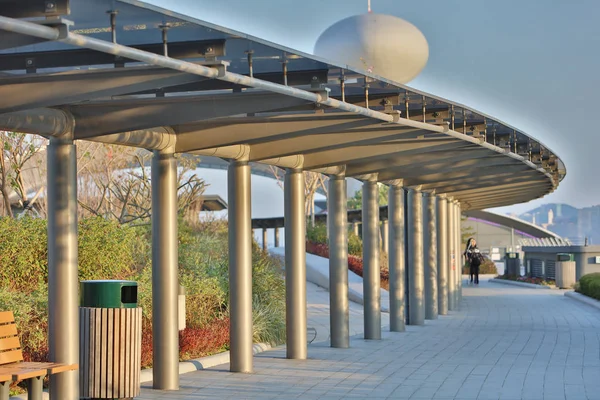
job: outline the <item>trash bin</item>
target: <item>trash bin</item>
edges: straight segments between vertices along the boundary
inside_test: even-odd
[[[576,263],[574,260],[574,255],[566,253],[557,253],[557,261],[555,265],[555,283],[558,288],[572,288],[576,281]]]
[[[564,261],[574,261],[574,255],[570,253],[558,253],[557,256],[557,260],[555,260],[561,262]]]
[[[507,252],[505,257],[506,261],[506,267],[505,271],[506,275],[519,276],[520,276],[520,264],[519,253],[513,252]]]
[[[80,286],[80,388],[80,398],[97,399],[117,399],[132,398],[139,395],[140,389],[142,309],[137,306],[137,283],[132,281],[114,280],[97,280],[95,281],[81,281]]]

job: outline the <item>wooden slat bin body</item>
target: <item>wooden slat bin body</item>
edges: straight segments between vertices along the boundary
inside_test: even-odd
[[[139,395],[140,389],[142,308],[102,308],[80,307],[80,397],[85,398],[99,399],[103,398],[112,399],[131,398]]]

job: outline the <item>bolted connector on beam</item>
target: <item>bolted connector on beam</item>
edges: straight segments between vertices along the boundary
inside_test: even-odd
[[[206,62],[201,64],[203,65],[217,70],[218,74],[217,77],[224,77],[227,71],[227,67],[231,64],[227,61],[219,60],[221,61]]]

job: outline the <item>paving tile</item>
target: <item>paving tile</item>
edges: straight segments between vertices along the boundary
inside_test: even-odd
[[[421,327],[408,326],[405,333],[389,333],[388,314],[382,313],[382,340],[368,341],[362,339],[362,306],[351,302],[351,331],[360,335],[351,338],[351,349],[331,349],[326,341],[329,336],[328,293],[309,284],[307,293],[309,326],[316,327],[318,340],[308,347],[309,360],[285,360],[285,348],[281,347],[255,356],[255,374],[228,373],[228,365],[181,375],[181,392],[152,391],[146,384],[139,399],[155,399],[176,400],[210,398],[266,398],[335,399],[347,398],[388,399],[519,400],[575,400],[598,399],[600,391],[600,312],[565,298],[560,291],[543,291],[481,282],[479,287],[465,287],[462,308]]]

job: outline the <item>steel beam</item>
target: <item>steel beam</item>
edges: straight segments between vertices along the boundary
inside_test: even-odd
[[[437,196],[437,212],[436,227],[438,252],[437,255],[438,279],[438,311],[439,315],[447,315],[448,311],[448,227],[448,210],[447,199],[443,196]]]
[[[229,210],[228,214],[229,252],[230,340],[230,371],[249,373],[253,371],[253,328],[252,305],[252,250],[251,219],[251,190],[250,167],[246,161],[230,161],[228,173],[228,198]]]
[[[405,238],[404,203],[404,190],[401,186],[395,185],[390,185],[388,196],[389,237],[389,274],[390,326],[390,331],[401,332],[405,331]]]
[[[76,147],[72,140],[52,138],[47,149],[48,217],[48,337],[50,361],[69,364],[79,364],[79,353],[78,268],[77,209]],[[79,371],[69,371],[50,376],[50,394],[52,398],[70,400],[79,399]]]
[[[379,144],[366,147],[351,147],[344,149],[331,150],[318,153],[312,153],[305,155],[305,168],[312,169],[321,168],[341,164],[346,165],[350,163],[354,165],[379,159],[392,155],[400,157],[417,154],[423,154],[432,151],[443,151],[471,146],[470,144],[447,138],[442,138],[435,140],[418,140],[407,142],[401,145]],[[390,178],[387,180],[399,179],[398,175]]]
[[[161,88],[205,80],[204,78],[167,69],[151,67],[134,67],[130,68],[116,68],[82,71],[75,71],[58,74],[27,74],[0,78],[0,113],[5,113],[29,109],[55,106],[93,100],[104,97],[121,95],[138,91]],[[109,102],[104,102],[103,106],[107,106]]]
[[[299,131],[291,133],[285,137],[273,138],[268,142],[263,142],[252,146],[252,152],[251,159],[255,161],[276,157],[281,157],[298,154],[305,154],[316,153],[336,149],[357,146],[368,146],[384,142],[388,143],[394,139],[403,139],[409,141],[414,139],[418,136],[423,134],[423,130],[401,127],[394,127],[397,129],[392,129],[384,130],[379,126],[377,130],[369,130],[345,132],[339,132],[327,134],[312,135],[306,131]],[[306,140],[313,137],[316,140]],[[400,140],[394,144],[401,144]]]
[[[208,132],[199,132],[193,129],[194,125],[185,125],[199,121],[236,115],[243,113],[253,113],[295,106],[306,103],[306,101],[271,93],[228,93],[227,95],[166,97],[160,98],[132,99],[76,105],[72,105],[68,108],[78,121],[75,131],[77,138],[83,139],[101,135],[150,128],[158,126],[173,126],[179,137],[176,152],[187,152],[202,148],[217,147],[210,142]],[[240,131],[237,131],[237,143],[245,143],[240,137]],[[205,136],[205,140],[198,140]],[[190,138],[190,129],[193,134]],[[221,138],[218,143],[223,143]]]
[[[537,171],[531,169],[531,172],[526,172],[516,175],[512,173],[505,174],[501,173],[484,177],[476,178],[469,180],[469,177],[458,180],[453,180],[441,185],[437,185],[437,187],[456,195],[475,193],[489,192],[489,187],[493,187],[501,189],[508,188],[517,188],[521,186],[526,186],[533,183],[532,180],[539,176],[540,183],[548,185],[551,183],[544,175]]]
[[[305,248],[306,236],[306,217],[304,207],[304,173],[300,170],[286,170],[284,185],[285,208],[285,272],[286,294],[286,334],[287,340],[286,353],[288,359],[307,359],[307,312],[306,289],[306,252]]]
[[[252,145],[256,159],[261,159],[261,145],[269,145],[276,141],[282,144],[281,140],[312,136],[328,141],[332,136],[340,140],[347,139],[344,135],[349,135],[351,140],[361,140],[361,135],[375,127],[380,125],[379,121],[348,113],[306,114],[282,114],[262,115],[243,118],[232,118],[212,120],[177,125],[180,149],[190,149],[197,145],[198,135],[202,136],[201,148],[222,147],[241,143]],[[310,141],[305,140],[298,145],[303,146],[290,149],[267,149],[266,157],[270,157],[300,154],[318,144],[320,140]],[[282,95],[266,92],[250,93],[243,93],[245,97],[252,93],[253,97],[246,97],[248,102],[256,102],[263,98],[281,98]],[[394,125],[395,130],[390,129],[391,135],[404,129],[412,129]],[[240,140],[240,132],[243,132],[243,140]],[[378,137],[371,132],[370,137]],[[289,102],[279,102],[284,105]]]
[[[433,174],[425,175],[405,180],[407,186],[412,186],[421,185],[429,190],[436,189],[436,185],[450,181],[470,178],[474,179],[481,176],[488,176],[514,174],[525,172],[534,171],[525,165],[516,165],[502,165],[494,167],[481,167],[483,168],[473,170],[473,168],[457,172],[450,171],[449,173],[445,173],[444,171]],[[390,179],[396,176],[397,172],[391,171],[385,173],[385,178]]]
[[[154,151],[151,173],[152,183],[152,278],[153,344],[153,388],[163,390],[179,390],[179,343],[178,320],[178,242],[177,209],[177,163],[172,151]]]
[[[476,171],[484,170],[488,171],[492,168],[499,168],[519,166],[525,168],[519,161],[497,154],[491,153],[484,159],[454,160],[441,162],[432,157],[431,161],[425,165],[403,165],[395,167],[391,165],[385,168],[386,176],[403,176],[403,179],[426,179],[430,177],[444,176],[450,174],[458,174],[463,171],[471,173],[473,177],[477,176]]]
[[[392,156],[354,166],[349,166],[346,172],[352,175],[360,175],[380,172],[386,168],[408,166],[415,168],[427,166],[431,164],[433,159],[438,163],[452,163],[457,161],[472,160],[493,157],[504,157],[504,155],[498,154],[488,149],[483,148],[481,149],[467,148],[469,149],[458,149],[445,152],[443,151],[424,154],[419,154],[409,157],[398,157]]]
[[[410,188],[408,191],[408,216],[407,220],[408,226],[408,273],[409,295],[409,325],[423,325],[425,317],[424,281],[423,242],[422,195],[420,188]]]
[[[437,234],[436,197],[434,193],[430,192],[424,192],[423,195],[424,210],[423,214],[424,218],[424,255],[425,295],[425,318],[430,320],[437,319],[438,315],[438,279]]]
[[[379,194],[377,180],[376,176],[372,176],[363,182],[362,213],[362,217],[363,261],[363,282],[364,304],[364,338],[377,340],[381,339],[380,269],[379,216],[379,206],[378,202]]]
[[[53,17],[70,14],[70,0],[54,0],[50,2],[43,0],[2,0],[0,3],[3,15],[15,18]]]
[[[344,175],[330,175],[328,183],[328,215],[327,222],[329,226],[330,243],[329,266],[330,317],[331,347],[338,348],[349,348],[349,314],[348,291],[348,256],[347,223],[346,181]]]

